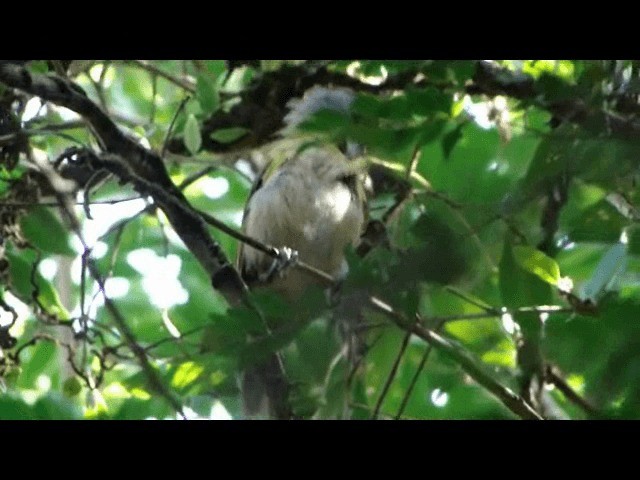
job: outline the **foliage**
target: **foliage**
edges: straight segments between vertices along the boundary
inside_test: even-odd
[[[546,418],[640,418],[640,235],[637,188],[640,63],[632,61],[258,61],[120,61],[28,62],[30,72],[66,72],[118,125],[147,148],[161,153],[174,184],[190,180],[183,193],[192,205],[238,230],[252,182],[236,161],[272,141],[281,125],[288,101],[316,83],[346,86],[358,92],[351,113],[320,112],[302,126],[305,131],[338,143],[348,138],[365,146],[375,192],[368,198],[370,223],[380,234],[366,237],[368,248],[347,251],[351,273],[342,287],[342,305],[330,308],[322,291],[310,291],[294,309],[270,292],[251,292],[252,301],[275,328],[270,336],[252,308],[230,305],[170,227],[165,216],[130,187],[112,179],[78,194],[76,210],[88,248],[82,246],[51,192],[30,165],[35,156],[53,162],[71,145],[96,146],[91,133],[73,112],[0,84],[0,419],[87,418],[131,419],[176,417],[176,404],[187,417],[242,417],[238,383],[239,372],[277,350],[285,356],[295,414],[303,418],[509,419],[524,416],[522,404]],[[344,358],[336,324],[346,318],[360,317],[369,347],[351,383],[351,364]],[[133,347],[107,304],[87,261],[90,256],[106,282],[105,291],[124,319],[140,351]],[[230,260],[236,256],[239,241],[212,227],[210,232]],[[383,301],[393,313],[372,305],[371,295]],[[161,389],[150,380],[149,370],[160,380]]]

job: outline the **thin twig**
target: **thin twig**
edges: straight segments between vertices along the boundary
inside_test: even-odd
[[[0,202],[0,206],[19,207],[31,207],[40,206],[57,207],[60,205],[55,202],[19,202],[12,201],[8,202]],[[92,200],[88,205],[105,204],[111,205],[115,204],[132,201],[140,199],[144,197],[136,196],[138,197],[133,197],[120,199],[102,200]],[[83,206],[86,204],[83,202],[72,202],[73,205]]]
[[[95,263],[88,253],[90,249],[87,244],[82,233],[80,223],[73,210],[69,195],[56,190],[56,186],[61,184],[63,180],[48,162],[33,158],[36,164],[47,179],[53,189],[62,211],[71,229],[79,240],[85,253],[86,265],[92,277],[97,283],[104,300],[104,304],[107,310],[131,351],[136,357],[151,388],[161,395],[175,410],[182,418],[186,418],[183,412],[182,407],[171,391],[165,386],[162,380],[147,358],[145,350],[138,344],[137,340],[128,325],[124,317],[111,299],[106,293],[104,280]]]
[[[182,100],[177,109],[168,128],[162,147],[160,156],[163,158],[165,157],[168,144],[171,135],[176,121],[179,115],[182,111],[188,101],[192,97],[185,96]]]
[[[213,171],[217,169],[217,167],[211,165],[185,178],[177,187],[181,190],[186,189],[190,185],[194,183],[201,178],[207,175]]]
[[[42,119],[39,117],[35,117],[34,119],[24,123],[26,128],[22,132],[28,135],[31,134],[37,134],[40,130],[53,131],[66,130],[82,128],[86,128],[86,123],[82,120],[72,120],[64,122],[52,124],[38,125]],[[30,128],[33,124],[34,128]]]
[[[371,419],[377,419],[380,409],[384,400],[395,377],[400,363],[403,356],[405,352],[412,334],[410,332],[406,332],[399,350],[393,365],[384,385],[381,393],[375,406]]]
[[[411,161],[408,165],[405,177],[405,180],[409,181],[415,173],[418,165],[419,160],[421,153],[421,146],[418,142],[413,149]]]
[[[546,374],[546,380],[548,381],[561,391],[567,399],[585,411],[587,414],[592,416],[597,415],[597,410],[586,400],[571,388],[568,384],[552,366],[547,365]]]
[[[166,337],[148,345],[144,347],[147,352],[163,344],[171,342],[175,342],[200,331],[204,330],[207,327],[201,326],[200,327],[196,327],[192,329],[180,334],[180,337],[176,338],[177,337]]]
[[[481,368],[478,361],[471,357],[467,351],[431,330],[424,327],[419,321],[409,322],[389,305],[376,297],[369,297],[369,303],[372,308],[384,314],[405,331],[409,331],[439,350],[443,351],[453,358],[465,371],[474,380],[494,395],[511,411],[520,417],[526,419],[543,419],[525,400],[498,382]],[[420,320],[418,316],[415,320]]]
[[[356,373],[358,369],[368,354],[370,352],[383,336],[384,332],[380,332],[373,340],[366,345],[366,349],[363,355],[359,356],[353,364],[350,370],[349,374],[347,378],[347,386],[350,387],[352,383]]]
[[[365,404],[358,402],[351,401],[350,403],[349,401],[349,407],[364,410],[368,412],[372,411],[371,410],[369,406]],[[390,420],[395,418],[394,417],[394,416],[389,413],[384,411],[380,411],[380,415]],[[403,420],[419,420],[419,418],[413,417],[402,417]]]
[[[501,316],[501,314],[496,312],[487,311],[483,312],[464,314],[458,314],[446,316],[432,317],[427,318],[432,322],[439,322],[443,323],[455,321],[468,320],[480,319],[493,318],[497,318]]]
[[[400,419],[405,410],[406,407],[420,375],[422,372],[433,348],[431,345],[427,345],[426,349],[406,391],[400,406],[395,417],[396,420]]]
[[[495,309],[486,303],[482,303],[470,297],[463,292],[461,292],[454,288],[455,287],[447,286],[444,288],[448,292],[460,298],[468,303],[477,307],[487,312],[492,313],[500,313]]]
[[[100,104],[104,111],[105,111],[108,115],[109,111],[107,103],[102,84],[99,79],[98,81],[94,80],[92,76],[87,72],[86,75],[90,82],[93,86],[97,96]],[[105,69],[103,65],[103,71]]]
[[[382,167],[387,169],[393,172],[402,173],[405,168],[403,165],[387,161],[381,159],[376,157],[368,156],[367,159],[368,162]],[[428,191],[431,191],[432,189],[430,182],[417,172],[413,171],[411,174],[411,179],[415,181],[422,187]]]
[[[151,63],[143,60],[127,60],[126,63],[130,63],[135,65],[151,73],[161,77],[167,80],[185,90],[193,94],[196,92],[195,88],[192,83],[174,76],[171,74],[160,69]]]

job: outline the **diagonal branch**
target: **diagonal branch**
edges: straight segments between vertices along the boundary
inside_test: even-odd
[[[134,174],[148,183],[158,187],[155,191],[164,191],[166,195],[151,194],[156,204],[163,210],[176,232],[211,277],[213,286],[221,291],[232,304],[237,304],[245,298],[246,288],[237,271],[230,263],[219,245],[213,240],[201,218],[196,214],[182,193],[172,182],[160,157],[155,153],[146,149],[121,131],[113,121],[92,101],[87,97],[84,91],[73,82],[54,75],[34,75],[20,65],[9,62],[0,62],[0,81],[8,86],[19,89],[74,111],[82,116],[89,124],[104,150],[122,157],[127,166]]]
[[[547,382],[551,383],[563,393],[568,400],[577,405],[586,413],[591,416],[596,416],[598,413],[595,407],[589,402],[574,391],[571,387],[555,368],[548,364],[545,373]]]
[[[67,192],[63,191],[56,187],[64,184],[64,181],[48,162],[35,160],[37,165],[49,182],[53,189],[64,217],[67,221],[71,229],[80,241],[85,252],[84,259],[91,275],[97,283],[104,299],[105,305],[118,329],[122,335],[125,342],[137,359],[150,387],[164,398],[175,410],[181,417],[185,418],[182,407],[171,391],[165,385],[147,357],[146,352],[138,343],[133,333],[129,327],[124,317],[114,303],[106,293],[104,280],[92,258],[86,254],[90,250],[83,237],[80,224],[73,210],[71,199]]]
[[[399,365],[408,345],[411,336],[411,332],[407,332],[404,337],[390,372],[384,385],[381,393],[376,403],[371,419],[377,419],[382,405],[392,383],[396,376]]]
[[[375,297],[370,297],[370,305],[378,311],[384,314],[402,329],[411,333],[426,341],[433,347],[449,355],[478,383],[494,395],[511,411],[523,419],[543,419],[526,401],[508,388],[498,382],[489,374],[482,369],[479,364],[467,351],[417,322],[410,322],[386,303]]]
[[[640,123],[635,116],[626,117],[618,113],[587,105],[583,99],[584,95],[575,87],[575,95],[559,101],[549,101],[539,96],[541,92],[536,89],[536,82],[531,76],[504,68],[488,61],[478,61],[476,65],[476,71],[471,84],[466,87],[466,92],[470,94],[483,94],[491,96],[500,95],[506,95],[512,98],[533,102],[548,110],[555,118],[582,125],[585,129],[597,128],[600,134],[603,124],[612,133],[624,138],[635,139],[640,133]]]

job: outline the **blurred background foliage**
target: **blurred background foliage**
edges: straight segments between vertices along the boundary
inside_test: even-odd
[[[351,273],[342,290],[352,307],[364,293],[378,296],[407,318],[415,317],[468,354],[484,375],[514,392],[545,418],[640,418],[640,244],[638,174],[640,63],[633,61],[366,61],[32,61],[27,64],[32,73],[51,72],[71,78],[123,128],[148,148],[161,152],[174,183],[196,178],[184,191],[190,203],[238,229],[252,182],[238,161],[277,137],[288,102],[315,84],[349,87],[358,92],[350,115],[321,111],[302,127],[333,142],[352,139],[365,146],[375,190],[369,201],[371,222],[379,231],[367,251],[348,251]],[[369,308],[344,313],[363,316],[368,348],[355,382],[344,382],[351,375],[334,331],[335,316],[319,292],[310,292],[293,312],[268,292],[254,295],[264,312],[274,319],[302,318],[262,345],[249,344],[246,334],[260,328],[251,312],[229,307],[163,217],[130,187],[111,180],[78,200],[77,212],[107,289],[152,365],[188,418],[241,418],[237,372],[276,349],[286,354],[296,414],[302,418],[506,419],[519,417],[453,356],[430,345]],[[105,418],[114,419],[176,418],[176,410],[150,387],[143,371],[111,320],[98,287],[85,270],[81,246],[62,221],[53,197],[47,198],[25,159],[36,154],[53,161],[69,146],[97,144],[78,114],[0,85],[0,419]],[[212,228],[212,233],[230,259],[236,257],[237,241]]]

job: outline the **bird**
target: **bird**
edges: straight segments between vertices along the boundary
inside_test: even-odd
[[[310,134],[301,132],[299,126],[320,110],[332,110],[347,114],[356,95],[349,89],[314,86],[300,98],[289,102],[290,111],[285,118],[285,127],[281,132],[281,139],[260,150],[267,163],[255,182],[248,199],[242,221],[243,232],[248,236],[279,249],[283,258],[275,259],[245,244],[241,244],[238,250],[237,266],[243,278],[251,288],[266,289],[276,292],[293,305],[311,286],[328,287],[322,279],[295,265],[299,261],[325,272],[338,283],[349,274],[344,250],[350,245],[356,246],[365,227],[367,219],[366,202],[366,163],[360,154],[362,150],[353,141],[336,145]],[[245,370],[241,384],[244,411],[247,418],[293,418],[286,398],[289,392],[285,367],[281,357],[276,353],[263,362]]]

